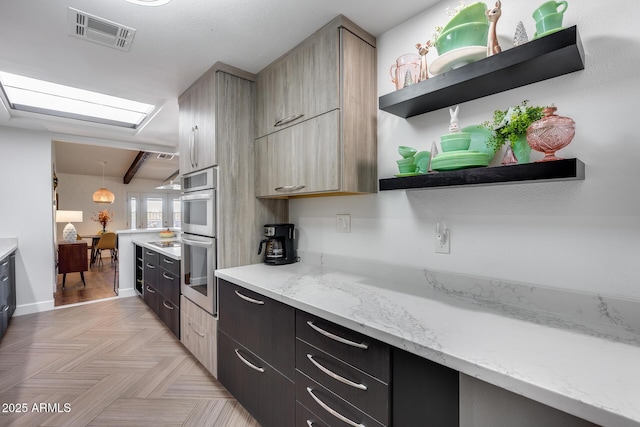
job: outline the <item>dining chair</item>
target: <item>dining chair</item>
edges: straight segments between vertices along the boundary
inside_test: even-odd
[[[102,234],[96,246],[96,257],[101,265],[102,263],[102,250],[110,250],[111,256],[111,262],[114,263],[117,259],[117,244],[116,233],[112,232],[107,232]]]

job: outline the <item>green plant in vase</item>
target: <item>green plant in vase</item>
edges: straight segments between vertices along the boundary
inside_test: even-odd
[[[526,140],[526,131],[531,124],[543,117],[543,109],[546,107],[534,106],[529,106],[528,100],[524,100],[520,105],[514,107],[510,107],[506,110],[495,110],[492,122],[485,122],[481,125],[493,132],[487,144],[497,151],[503,146],[506,141],[509,141],[518,163],[528,163],[531,149]]]

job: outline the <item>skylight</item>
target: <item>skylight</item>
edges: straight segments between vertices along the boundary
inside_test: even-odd
[[[0,71],[0,83],[11,109],[67,118],[111,125],[136,129],[154,109],[153,105],[143,103],[44,81],[8,73]]]

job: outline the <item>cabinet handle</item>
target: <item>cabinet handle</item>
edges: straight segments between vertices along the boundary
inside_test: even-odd
[[[306,420],[307,426],[309,427],[313,427],[314,424],[313,421],[309,420]]]
[[[7,261],[6,261],[2,263],[2,267],[6,267],[7,266],[9,262]]]
[[[166,300],[163,300],[163,306],[168,309],[170,310],[174,310],[173,306],[169,305],[167,305]]]
[[[292,192],[300,190],[306,187],[305,185],[289,185],[285,186],[276,187],[274,191],[283,192]]]
[[[146,291],[152,294],[155,294],[156,292],[152,290],[149,286],[146,286]]]
[[[348,340],[331,333],[319,327],[312,322],[314,321],[307,321],[307,324],[313,329],[323,335],[338,342],[362,349],[368,349],[368,345],[364,343],[359,343]]]
[[[10,277],[6,276],[1,280],[4,282],[6,282],[9,278]]]
[[[174,263],[173,261],[166,258],[163,258],[163,262],[167,263],[168,264],[173,265]]]
[[[2,310],[2,312],[4,312],[8,311],[10,307],[8,306],[10,305],[5,305]]]
[[[147,251],[146,254],[150,256],[156,255],[154,254],[156,253]]]
[[[240,354],[239,349],[234,349],[234,351],[239,359],[245,364],[251,368],[261,373],[265,372],[263,368],[257,366],[251,363],[247,360]]]
[[[189,139],[189,153],[190,161],[192,168],[198,167],[197,166],[197,157],[195,140],[196,136],[196,132],[198,131],[198,126],[194,125],[191,130],[190,136]]]
[[[147,262],[146,267],[147,267],[151,269],[155,269],[155,266],[148,263]]]
[[[347,424],[354,427],[367,427],[360,423],[357,423],[353,421],[339,413],[335,410],[330,407],[316,396],[311,388],[307,387],[307,391],[317,404],[319,405],[326,411],[335,417]]]
[[[251,298],[242,294],[236,290],[235,289],[235,294],[242,299],[246,301],[251,303],[260,305],[264,305],[264,301],[259,300]]]
[[[294,121],[304,116],[304,114],[295,114],[290,116],[289,116],[282,119],[278,120],[274,123],[274,127],[277,127],[285,125]]]
[[[140,279],[136,279],[136,280],[138,283],[142,283],[144,281]]]
[[[321,371],[332,378],[345,384],[360,390],[367,390],[367,386],[363,384],[356,383],[345,378],[333,372],[315,360],[311,354],[307,354],[308,359]]]
[[[165,279],[173,281],[174,279],[173,277],[169,276],[165,273],[163,271],[163,274],[162,274]]]
[[[205,337],[205,335],[204,334],[199,332],[196,330],[191,322],[192,321],[188,321],[188,324],[192,329],[195,333],[201,337]]]

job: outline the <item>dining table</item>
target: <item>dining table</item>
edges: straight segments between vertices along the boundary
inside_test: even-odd
[[[90,266],[93,266],[96,261],[97,253],[97,245],[100,239],[101,235],[100,234],[96,234],[94,235],[81,235],[80,237],[83,239],[91,239],[91,243],[90,250],[91,248],[90,261]]]

